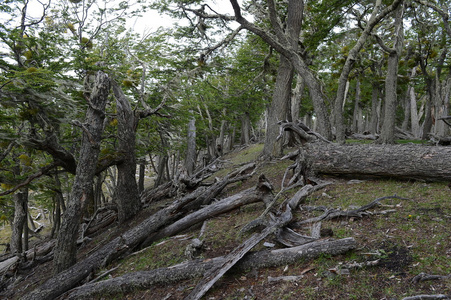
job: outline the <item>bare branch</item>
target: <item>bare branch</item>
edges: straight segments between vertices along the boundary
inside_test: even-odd
[[[51,164],[46,166],[42,168],[37,172],[31,175],[24,181],[20,183],[11,189],[0,193],[0,196],[4,196],[13,193],[19,189],[29,184],[34,180],[44,175],[48,174],[50,170],[57,166],[59,164],[53,163]]]
[[[415,2],[433,9],[435,11],[441,16],[444,23],[444,26],[446,31],[449,37],[450,36],[451,38],[451,28],[448,21],[449,19],[449,15],[443,10],[429,1],[419,0],[415,0]]]

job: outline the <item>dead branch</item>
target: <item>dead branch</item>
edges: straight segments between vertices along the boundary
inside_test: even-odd
[[[33,180],[38,178],[49,173],[52,169],[56,167],[57,165],[56,163],[52,163],[52,164],[45,166],[35,173],[31,175],[26,179],[12,188],[6,191],[0,193],[0,196],[4,196],[13,193],[19,189],[27,185],[33,181]]]
[[[301,221],[291,224],[294,228],[298,228],[302,227],[301,225],[323,221],[330,220],[335,218],[346,217],[350,217],[361,218],[365,215],[369,214],[368,210],[378,205],[380,201],[387,199],[394,199],[409,200],[407,199],[395,195],[391,196],[387,196],[375,199],[371,202],[356,209],[343,211],[335,209],[329,209],[325,207],[318,207],[313,209],[326,211],[320,216]]]
[[[288,223],[292,218],[291,210],[289,206],[287,206],[286,211],[269,226],[263,230],[263,232],[259,234],[255,234],[236,248],[225,257],[224,263],[208,271],[194,289],[184,300],[199,300],[213,285],[219,279],[231,268],[248,252],[263,239],[272,233],[278,228],[282,227]]]
[[[421,295],[413,296],[402,298],[402,300],[435,300],[442,299],[447,300],[451,299],[451,298],[447,296],[442,294],[437,294],[439,295]]]
[[[441,280],[451,278],[451,274],[447,275],[433,275],[427,274],[422,272],[414,277],[411,281],[412,283],[417,284],[417,283],[432,280]]]
[[[162,268],[154,270],[129,273],[122,276],[94,283],[90,283],[76,288],[70,291],[65,299],[69,300],[78,299],[86,299],[95,295],[101,295],[116,294],[120,292],[125,293],[129,291],[135,291],[138,289],[147,289],[156,284],[167,284],[202,276],[207,271],[225,262],[225,256],[202,260],[197,260],[185,262],[168,268]],[[322,254],[338,255],[356,248],[356,242],[352,237],[339,240],[321,240],[297,247],[283,249],[269,250],[265,250],[246,254],[233,268],[233,270],[239,271],[280,266],[292,264],[302,259],[312,259],[317,257]]]
[[[166,237],[171,236],[196,224],[202,222],[215,216],[237,208],[241,206],[259,201],[263,201],[268,195],[268,191],[262,190],[259,182],[258,187],[245,190],[239,193],[221,200],[212,204],[208,205],[203,208],[192,213],[167,226],[157,233],[146,240],[143,244],[144,247],[151,244],[154,242]]]

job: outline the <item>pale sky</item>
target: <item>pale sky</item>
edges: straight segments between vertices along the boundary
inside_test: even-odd
[[[165,27],[169,27],[175,22],[180,20],[174,20],[165,15],[160,15],[156,10],[151,10],[142,17],[137,18],[128,20],[127,24],[129,27],[134,29],[134,31],[140,34],[151,32],[157,29],[161,26]],[[222,14],[226,14],[233,15],[233,10],[232,6],[228,0],[212,0],[207,2],[212,9],[217,12]]]

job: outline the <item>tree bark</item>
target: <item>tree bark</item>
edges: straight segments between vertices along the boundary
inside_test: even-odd
[[[190,120],[188,124],[187,143],[187,152],[185,160],[185,167],[189,176],[191,176],[194,172],[195,167],[196,163],[196,128],[194,115]]]
[[[364,129],[363,118],[362,106],[361,101],[361,96],[360,79],[358,76],[356,79],[355,95],[355,99],[353,116],[352,129],[351,129],[353,133],[363,133]]]
[[[300,117],[300,110],[302,99],[304,93],[305,83],[302,77],[298,75],[296,77],[296,85],[293,91],[291,99],[291,112],[292,120],[290,121],[296,122]]]
[[[379,141],[385,144],[394,144],[394,135],[396,118],[397,94],[398,65],[404,40],[403,19],[404,9],[403,4],[396,9],[395,25],[395,34],[394,49],[386,49],[389,53],[387,68],[387,74],[385,84],[385,103],[384,120]]]
[[[89,99],[90,104],[87,110],[86,119],[86,124],[82,124],[83,134],[79,160],[69,202],[62,221],[55,249],[54,266],[54,271],[57,273],[62,271],[76,263],[76,244],[83,203],[87,198],[92,189],[93,179],[96,169],[100,146],[101,136],[103,132],[103,126],[105,115],[105,108],[110,88],[110,81],[107,75],[99,71],[96,76],[94,88]]]
[[[245,205],[260,201],[265,202],[265,197],[271,197],[271,195],[263,190],[260,190],[258,186],[257,188],[252,188],[221,200],[192,213],[166,227],[146,241],[145,245],[148,245],[163,238],[171,236],[194,225],[212,217],[229,211],[239,207]]]
[[[117,116],[118,124],[117,128],[118,144],[118,152],[122,154],[123,162],[117,165],[117,182],[115,192],[113,197],[118,207],[118,217],[119,223],[122,223],[135,215],[140,210],[141,206],[136,178],[136,130],[138,123],[138,117],[135,116],[129,101],[126,97],[121,89],[116,82],[112,81],[112,86],[116,100],[117,106]]]
[[[283,139],[276,140],[279,133],[278,122],[281,121],[286,120],[288,109],[289,98],[291,94],[291,86],[293,75],[293,68],[290,61],[282,55],[280,55],[280,61],[277,73],[276,81],[274,89],[272,101],[268,110],[267,126],[263,154],[266,157],[280,157],[282,154],[282,147]]]
[[[373,80],[372,85],[371,109],[370,126],[370,132],[374,135],[376,135],[379,131],[380,114],[379,105],[379,98],[381,94],[381,86],[379,82],[377,80]],[[381,67],[380,63],[376,62],[371,65],[371,69],[374,75],[380,76],[381,72]]]
[[[141,159],[143,160],[139,163],[139,171],[138,188],[138,193],[140,194],[144,191],[145,187],[145,175],[146,163],[145,159]]]
[[[415,89],[413,85],[409,85],[408,87],[407,94],[407,102],[409,102],[409,105],[406,104],[406,109],[410,109],[410,113],[408,114],[410,118],[411,131],[412,135],[416,138],[420,138],[420,130],[419,119],[420,119],[418,114],[417,101],[415,91]],[[416,74],[416,67],[417,66],[413,67],[411,72],[410,79],[414,78]]]
[[[248,112],[244,112],[242,116],[241,117],[241,145],[249,145],[250,141],[251,123],[250,119],[250,115]]]
[[[315,143],[305,145],[301,150],[301,159],[310,169],[310,171],[316,174],[333,175],[344,175],[356,177],[374,176],[379,177],[385,177],[403,179],[417,179],[435,181],[447,181],[451,180],[451,159],[451,147],[412,145],[355,145],[343,146],[331,144]]]
[[[22,253],[28,249],[24,249],[24,246],[22,238],[22,234],[24,231],[24,227],[29,228],[26,226],[26,222],[28,199],[28,189],[22,189],[20,191],[15,193],[13,199],[14,197],[14,218],[12,224],[12,232],[10,241],[11,253],[18,254]],[[24,190],[26,190],[26,195],[24,191]]]
[[[127,292],[139,289],[147,289],[156,284],[167,284],[202,276],[209,270],[224,263],[226,257],[222,256],[202,261],[198,260],[187,262],[167,268],[162,268],[154,270],[129,273],[123,276],[85,285],[74,289],[68,294],[66,299],[85,299],[97,295],[116,294],[120,292]],[[291,248],[271,250],[266,250],[250,253],[243,257],[232,269],[234,271],[245,271],[251,269],[256,269],[274,267],[292,264],[300,260],[313,259],[323,254],[338,255],[356,248],[356,242],[352,237],[339,240],[323,240],[315,241],[311,243]]]

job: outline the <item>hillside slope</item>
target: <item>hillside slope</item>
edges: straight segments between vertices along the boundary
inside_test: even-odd
[[[407,200],[394,198],[381,200],[379,205],[366,211],[362,215],[336,218],[322,222],[322,236],[337,238],[353,237],[357,242],[357,249],[338,256],[324,255],[312,260],[301,260],[294,264],[271,268],[251,269],[244,271],[231,271],[218,281],[204,298],[209,299],[399,299],[409,296],[423,294],[438,294],[451,295],[451,278],[429,281],[416,280],[418,274],[451,275],[451,212],[450,191],[445,183],[432,183],[408,181],[378,180],[358,180],[327,178],[332,184],[312,194],[293,213],[294,220],[299,221],[322,215],[325,208],[346,211],[368,204],[377,198],[396,195]],[[251,235],[240,231],[245,225],[259,217],[266,208],[264,203],[260,202],[247,205],[207,220],[175,236],[165,239],[119,261],[114,262],[91,276],[93,278],[107,272],[102,279],[113,278],[139,271],[172,266],[191,259],[192,255],[205,261],[229,253]],[[274,161],[270,162],[258,162],[254,175],[248,179],[229,185],[217,198],[221,199],[257,185],[259,175],[264,174],[274,188],[274,194],[279,193],[278,203],[291,198],[300,187],[280,193],[281,187],[287,185],[291,173],[284,174],[291,161]],[[151,289],[137,290],[124,294],[100,295],[97,299],[182,299],[188,295],[200,278],[179,281],[175,284],[155,285]],[[80,250],[80,258],[88,254],[172,201],[168,199],[153,204],[125,227],[112,227],[85,245]],[[239,166],[257,160],[262,145],[254,145],[221,158],[223,168],[211,176],[206,182],[223,177]],[[32,290],[46,279],[46,274],[51,274],[51,261],[36,267],[15,285],[13,299],[20,299],[22,295]],[[188,251],[194,237],[202,241],[202,246],[195,253]],[[284,248],[270,235],[264,241],[277,248]],[[296,231],[303,234],[309,234],[309,225],[299,227]],[[267,248],[262,242],[252,250],[257,251]],[[323,210],[312,210],[312,206]]]

